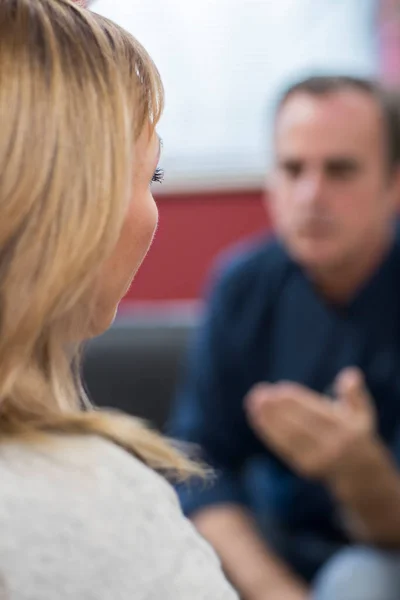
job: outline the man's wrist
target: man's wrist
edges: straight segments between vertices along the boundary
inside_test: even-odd
[[[393,503],[399,504],[400,498],[400,480],[398,471],[389,450],[379,438],[375,437],[360,445],[359,451],[350,457],[348,462],[339,469],[335,470],[325,482],[335,497],[342,505],[344,509],[350,509],[353,514],[363,515],[364,520],[368,514],[368,521],[379,512],[390,512],[393,508]]]
[[[325,482],[331,490],[340,495],[345,494],[355,489],[363,489],[370,486],[372,482],[382,475],[388,468],[392,470],[391,459],[387,449],[378,437],[372,436],[360,443],[356,450],[347,457],[325,477]]]
[[[334,475],[327,482],[331,491],[339,503],[346,518],[348,531],[358,539],[379,545],[398,548],[400,541],[400,479],[397,467],[389,451],[379,439],[370,442],[362,448],[363,452],[356,459],[352,458],[347,467],[336,471]]]

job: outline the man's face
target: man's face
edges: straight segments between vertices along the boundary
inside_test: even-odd
[[[356,90],[345,90],[315,97],[303,92],[296,93],[285,102],[278,115],[275,132],[275,164],[271,182],[270,208],[273,221],[278,234],[295,260],[307,269],[338,269],[349,261],[356,260],[369,244],[388,230],[395,210],[397,176],[389,175],[385,147],[384,127],[379,107],[367,94]]]

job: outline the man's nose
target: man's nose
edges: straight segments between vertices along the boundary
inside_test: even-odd
[[[325,185],[323,173],[315,172],[310,173],[305,173],[298,183],[297,196],[297,201],[305,206],[319,204],[323,198]]]

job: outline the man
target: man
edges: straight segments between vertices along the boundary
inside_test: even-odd
[[[219,269],[203,323],[190,356],[188,372],[173,415],[171,431],[175,436],[200,445],[205,460],[217,470],[214,483],[180,489],[183,509],[220,554],[225,570],[245,600],[382,600],[397,600],[400,593],[400,478],[395,461],[400,430],[400,241],[396,240],[395,217],[400,196],[400,137],[397,115],[388,98],[371,82],[347,77],[321,77],[304,80],[287,90],[278,107],[274,132],[275,162],[270,184],[270,209],[278,239],[241,251]]]

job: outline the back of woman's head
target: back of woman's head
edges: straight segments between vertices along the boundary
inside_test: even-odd
[[[135,142],[146,124],[155,127],[162,109],[163,95],[159,75],[149,56],[137,41],[116,25],[65,0],[2,0],[0,4],[0,411],[0,434],[50,428],[99,430],[122,439],[130,446],[128,430],[104,420],[98,414],[78,415],[77,411],[81,399],[79,382],[71,367],[72,343],[89,331],[92,309],[96,301],[96,285],[102,265],[117,242],[131,193],[133,162],[135,158]],[[159,454],[161,465],[165,448],[160,450],[156,439],[148,440]]]
[[[52,377],[60,373],[56,358],[89,324],[91,303],[95,302],[93,287],[99,267],[115,244],[129,199],[135,139],[147,120],[158,120],[162,100],[161,85],[156,69],[142,47],[120,28],[64,0],[3,0],[0,4],[0,378],[0,403],[13,396],[16,404],[17,389],[39,400],[46,388],[39,390],[38,385],[58,384]]]

